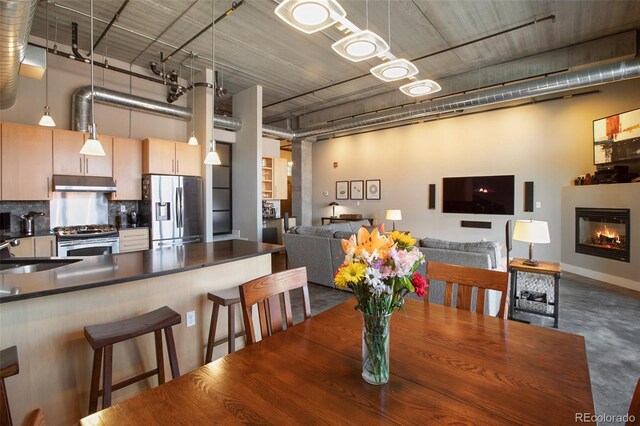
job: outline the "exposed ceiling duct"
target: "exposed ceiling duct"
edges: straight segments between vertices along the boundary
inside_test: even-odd
[[[605,83],[640,77],[640,60],[636,59],[558,75],[541,79],[524,82],[476,92],[435,101],[422,103],[414,106],[403,108],[399,111],[393,110],[336,123],[326,124],[295,130],[289,130],[272,126],[263,126],[263,135],[284,139],[301,139],[326,135],[385,124],[401,122],[463,109],[464,110],[537,96],[546,95],[571,90],[583,88]]]
[[[18,75],[20,64],[23,60],[38,0],[2,0],[0,4],[0,109],[6,109],[12,107],[16,100],[19,76]]]
[[[190,120],[192,116],[191,110],[188,108],[157,101],[133,95],[104,88],[94,87],[95,102],[124,108],[178,119],[186,121]],[[84,86],[76,90],[72,96],[72,129],[78,131],[88,132],[89,119],[91,112],[91,86]],[[214,124],[216,127],[225,128],[235,131],[239,130],[241,126],[241,121],[234,118],[216,115]]]

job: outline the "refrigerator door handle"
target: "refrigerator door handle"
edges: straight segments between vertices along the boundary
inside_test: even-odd
[[[179,199],[180,201],[179,206],[180,210],[179,221],[178,227],[182,228],[184,227],[184,214],[183,195],[183,191],[184,191],[182,187],[178,188]]]

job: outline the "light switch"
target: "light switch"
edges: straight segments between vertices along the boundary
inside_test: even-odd
[[[538,209],[541,208],[542,204],[542,203],[538,201],[534,204],[536,204],[536,208]]]

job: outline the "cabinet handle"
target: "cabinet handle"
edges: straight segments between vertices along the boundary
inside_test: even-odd
[[[178,175],[179,171],[179,160],[176,160],[176,172]]]
[[[79,158],[80,164],[80,173],[83,174],[83,158],[81,157]]]
[[[117,198],[117,179],[114,179],[114,182],[116,187],[116,191],[114,192],[113,193],[113,197],[114,199]]]
[[[47,198],[50,198],[50,178],[48,177],[46,178],[47,186]]]
[[[175,173],[175,160],[172,160],[172,173]]]
[[[85,174],[89,174],[88,165],[88,158],[85,158]]]

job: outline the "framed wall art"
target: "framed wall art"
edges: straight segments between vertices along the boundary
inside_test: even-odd
[[[336,200],[348,200],[349,198],[349,182],[347,181],[336,181]]]
[[[350,199],[353,200],[363,200],[364,198],[364,181],[362,180],[356,180],[354,181],[350,181]]]
[[[381,200],[381,179],[375,179],[373,180],[366,180],[366,200]]]
[[[593,123],[594,145],[594,164],[598,165],[614,163],[620,161],[636,160],[640,158],[640,109],[625,112],[596,120]]]

